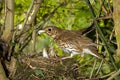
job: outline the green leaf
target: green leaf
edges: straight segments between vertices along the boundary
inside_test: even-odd
[[[39,69],[35,69],[34,72],[36,75],[44,77],[44,75],[43,71]]]

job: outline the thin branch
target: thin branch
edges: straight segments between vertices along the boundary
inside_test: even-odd
[[[93,75],[93,73],[95,69],[96,64],[96,60],[95,58],[94,63],[92,70],[90,74],[90,77],[89,78],[91,79]]]
[[[112,76],[107,79],[108,80],[113,80],[114,78],[120,74],[120,68],[117,72],[112,75],[110,75]]]
[[[113,12],[111,8],[110,1],[111,0],[108,0],[108,6],[110,10],[110,14],[113,15]]]
[[[24,31],[26,23],[27,23],[29,17],[34,5],[34,0],[32,0],[32,3],[30,7],[27,12],[26,17],[23,24],[23,28],[22,31]]]
[[[25,40],[24,44],[22,44],[18,52],[21,52],[28,44],[32,38],[31,37],[32,33],[28,35]]]
[[[112,40],[114,33],[115,30],[114,27],[109,38],[110,42]]]
[[[32,49],[31,49],[33,53],[35,53],[35,49],[36,39],[36,28],[35,30],[36,26],[33,27],[32,40]]]
[[[99,20],[110,19],[114,17],[110,15],[105,15],[107,16],[102,16],[96,19]]]
[[[16,36],[16,39],[19,38],[22,36],[22,34],[24,34],[26,31],[25,31],[26,29],[25,28],[26,23],[27,23],[28,19],[32,10],[34,5],[34,0],[32,0],[32,4],[30,5],[30,8],[28,10],[26,15],[26,17],[22,26],[23,27],[22,30],[20,31],[20,34],[18,36]],[[24,29],[25,29],[25,30]]]
[[[27,13],[27,16],[24,22],[22,31],[20,33],[16,38],[16,39],[21,37],[24,33],[25,36],[26,34],[25,35],[26,31],[29,31],[30,27],[30,26],[35,18],[36,15],[39,9],[40,5],[41,4],[43,0],[33,0],[33,1]],[[38,5],[38,3],[39,3],[39,4]],[[22,41],[23,41],[23,40],[22,39]]]
[[[104,2],[106,0],[99,0],[99,1],[101,5],[101,7],[105,14],[107,14],[108,13],[106,7],[105,9]]]
[[[99,78],[103,79],[108,77],[114,74],[116,71],[114,71],[110,73]]]
[[[100,17],[102,11],[102,7],[104,3],[105,0],[102,1],[102,2],[99,0],[99,1],[101,5],[100,6],[99,13],[98,17]]]
[[[98,69],[95,76],[97,76],[100,71],[101,68],[103,64],[103,60],[102,60],[99,67],[98,68]]]

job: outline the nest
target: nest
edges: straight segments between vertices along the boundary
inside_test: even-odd
[[[88,76],[87,78],[86,76],[85,78],[86,74],[84,74],[85,72],[83,69],[87,66],[87,67],[92,65],[81,65],[80,64],[80,63],[75,61],[74,59],[67,59],[60,61],[56,61],[52,59],[43,58],[42,56],[37,56],[33,55],[35,56],[27,56],[21,57],[23,58],[18,60],[20,60],[18,64],[16,73],[12,79],[13,80],[87,80]],[[101,80],[98,78],[93,78],[95,79],[91,78],[93,79],[88,79],[89,80]],[[91,73],[86,71],[89,75]]]
[[[44,58],[41,56],[27,56],[21,59],[22,62],[18,62],[20,63],[17,65],[19,65],[16,73],[12,79],[15,80],[48,80],[59,79],[70,80],[83,78],[81,73],[79,69],[79,64],[72,60],[73,59],[68,59],[61,61],[56,61],[52,59],[48,59]]]

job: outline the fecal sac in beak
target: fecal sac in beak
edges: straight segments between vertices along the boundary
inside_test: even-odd
[[[46,31],[42,30],[40,30],[39,29],[38,34],[44,33]]]

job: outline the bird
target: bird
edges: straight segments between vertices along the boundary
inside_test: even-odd
[[[82,30],[77,31],[79,30],[67,30],[59,28],[55,26],[46,26],[43,30],[39,30],[38,34],[39,33],[40,34],[44,32],[45,33],[53,39],[64,52],[70,53],[70,56],[64,57],[62,59],[72,58],[73,56],[77,54],[81,54],[83,56],[85,54],[91,54],[91,55],[103,60],[106,61],[102,56],[98,53],[97,48],[98,45],[91,40],[91,39],[87,37],[82,35],[85,30],[84,29]]]

